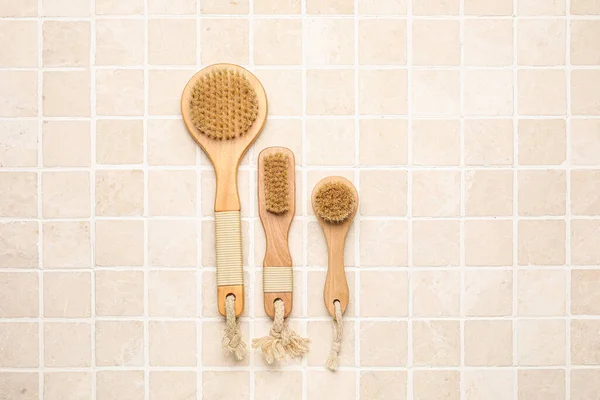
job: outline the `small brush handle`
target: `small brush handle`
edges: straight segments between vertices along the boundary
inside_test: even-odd
[[[324,290],[324,303],[330,314],[335,318],[335,311],[334,302],[339,300],[341,308],[343,314],[348,306],[349,298],[349,289],[345,272],[344,255],[345,235],[331,234],[331,230],[335,230],[337,226],[324,226],[324,232],[327,239],[328,251],[328,267]],[[330,230],[329,235],[327,230]]]

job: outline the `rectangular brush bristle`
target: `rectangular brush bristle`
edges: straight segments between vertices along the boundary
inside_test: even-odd
[[[265,157],[264,162],[264,184],[266,207],[267,211],[277,214],[281,214],[287,212],[290,208],[289,194],[288,173],[289,157],[282,153],[276,153]]]

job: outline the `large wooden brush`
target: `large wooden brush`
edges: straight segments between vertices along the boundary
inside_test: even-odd
[[[263,262],[263,281],[264,303],[265,312],[274,320],[269,335],[263,338],[253,340],[253,348],[261,348],[268,364],[282,359],[286,354],[295,357],[305,354],[308,350],[309,341],[298,336],[283,320],[291,313],[293,302],[293,276],[292,261],[289,249],[288,240],[289,229],[295,212],[295,166],[294,155],[289,149],[282,147],[270,147],[260,152],[258,160],[258,195],[259,215],[265,232],[266,244],[265,256]]]
[[[244,287],[243,283],[240,202],[237,185],[237,172],[241,158],[260,133],[265,123],[267,112],[267,100],[263,87],[255,76],[240,66],[229,64],[216,64],[207,67],[195,74],[187,84],[182,94],[181,107],[183,119],[190,134],[207,155],[214,167],[216,176],[215,217],[218,299],[218,311],[228,319],[223,341],[223,348],[234,353],[239,360],[243,357],[245,348],[236,318],[242,313],[244,306]]]

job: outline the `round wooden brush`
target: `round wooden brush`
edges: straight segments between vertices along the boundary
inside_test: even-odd
[[[240,204],[237,185],[237,173],[240,160],[261,131],[265,123],[267,112],[267,100],[263,87],[255,76],[240,66],[229,64],[216,64],[207,67],[195,74],[187,84],[182,94],[181,107],[183,119],[190,134],[208,156],[214,167],[216,176],[215,217],[218,299],[218,311],[227,317],[227,326],[223,340],[223,348],[234,353],[239,360],[243,357],[245,346],[242,340],[236,317],[242,313],[244,306]]]
[[[353,184],[347,179],[337,176],[331,176],[320,180],[312,191],[312,206],[321,227],[322,227],[328,248],[328,267],[324,291],[324,301],[327,309],[334,319],[334,336],[332,349],[326,366],[332,370],[337,369],[343,331],[342,316],[347,307],[349,299],[349,290],[344,268],[344,253],[345,239],[358,207],[358,194]]]
[[[284,322],[284,318],[288,316],[292,309],[293,274],[292,263],[288,242],[288,234],[295,211],[295,166],[294,155],[289,149],[282,147],[270,147],[260,152],[258,160],[258,193],[259,215],[265,232],[266,246],[265,256],[263,262],[263,287],[265,312],[274,320],[269,336],[253,340],[253,347],[261,349],[268,363],[280,360],[287,354],[292,357],[301,356],[308,351],[309,340],[300,337]]]

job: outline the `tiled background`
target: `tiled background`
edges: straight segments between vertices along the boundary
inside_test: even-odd
[[[598,400],[600,388],[600,0],[338,0],[9,0],[0,2],[0,397],[6,400],[368,399],[471,400]],[[271,105],[266,129],[240,168],[248,302],[242,325],[247,340],[267,333],[269,322],[263,311],[260,269],[265,243],[256,210],[256,156],[262,147],[277,144],[293,148],[297,162],[298,209],[290,240],[296,271],[296,300],[291,325],[313,340],[310,356],[272,368],[253,351],[239,364],[220,354],[222,320],[216,313],[212,206],[215,180],[210,165],[184,129],[179,112],[180,93],[187,79],[203,65],[226,61],[248,66],[263,82]],[[340,371],[332,375],[323,366],[331,339],[331,321],[321,302],[326,262],[324,241],[307,199],[318,178],[337,173],[354,180],[362,200],[346,249],[351,294]]]

